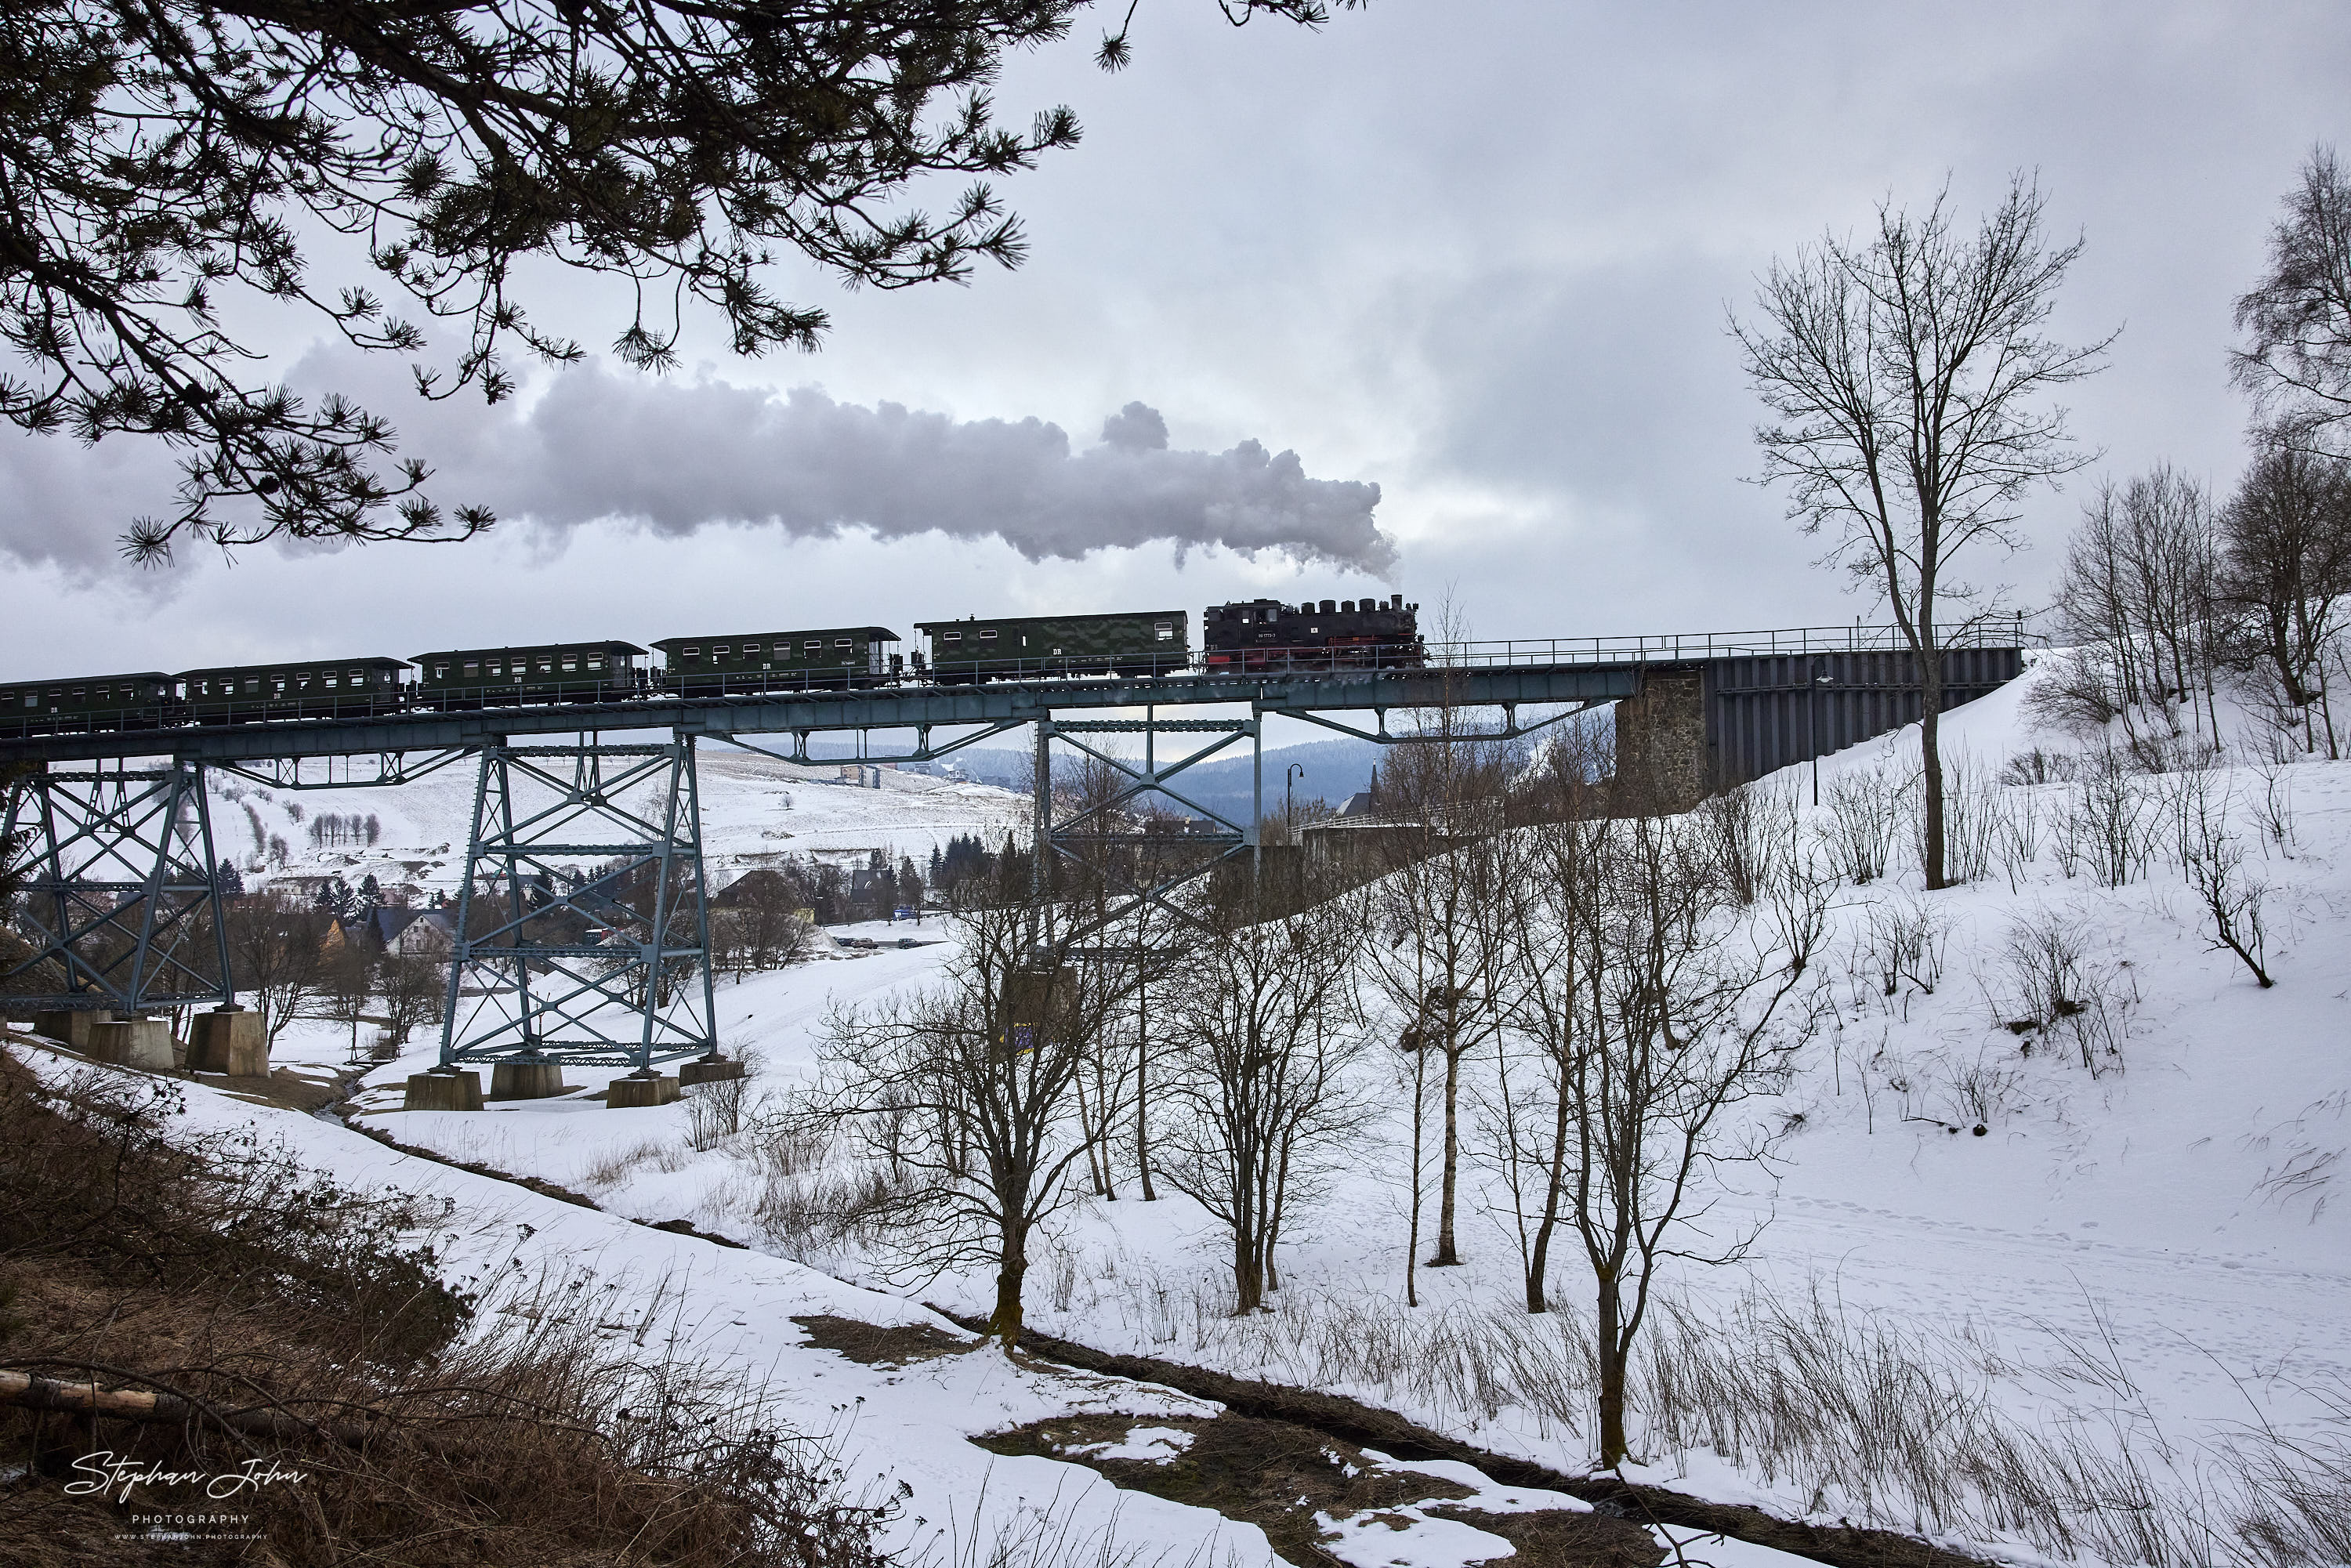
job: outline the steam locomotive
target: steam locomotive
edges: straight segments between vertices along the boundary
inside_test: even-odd
[[[1397,594],[1384,600],[1227,602],[1203,611],[1203,647],[1196,664],[1186,611],[982,618],[915,623],[918,646],[902,655],[897,632],[876,625],[663,638],[646,648],[622,641],[442,650],[402,659],[376,656],[0,684],[0,737],[176,727],[663,697],[720,697],[779,692],[1098,676],[1144,680],[1197,669],[1212,676],[1421,667],[1427,658],[1413,605]]]

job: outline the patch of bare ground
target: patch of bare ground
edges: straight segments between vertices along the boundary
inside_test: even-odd
[[[1514,1549],[1510,1568],[1651,1568],[1666,1560],[1667,1553],[1650,1531],[1628,1519],[1597,1511],[1587,1513],[1556,1510],[1497,1514],[1471,1507],[1437,1505],[1421,1510],[1430,1516],[1458,1521],[1510,1542]]]
[[[250,1102],[270,1104],[310,1114],[341,1102],[349,1092],[344,1079],[304,1072],[280,1067],[265,1076],[235,1076],[207,1072],[189,1073],[194,1081]]]
[[[1222,1405],[1238,1416],[1311,1429],[1327,1441],[1366,1447],[1405,1460],[1449,1459],[1469,1464],[1499,1484],[1562,1491],[1594,1504],[1597,1511],[1640,1525],[1661,1524],[1693,1529],[1780,1550],[1839,1568],[1984,1568],[1980,1561],[1893,1531],[1849,1527],[1820,1527],[1783,1519],[1750,1507],[1708,1502],[1662,1488],[1629,1484],[1611,1475],[1570,1476],[1524,1459],[1482,1450],[1346,1396],[1249,1380],[1158,1358],[1111,1354],[1052,1336],[1030,1333],[1022,1335],[1021,1349],[1033,1356],[1087,1372],[1157,1384]],[[1529,1517],[1478,1514],[1476,1527],[1510,1538],[1508,1519]],[[977,1333],[984,1324],[934,1305],[934,1310]],[[1611,1561],[1568,1558],[1567,1563]]]
[[[862,1364],[894,1367],[969,1350],[978,1342],[957,1338],[931,1326],[920,1324],[877,1325],[830,1314],[796,1315],[792,1321],[809,1333],[808,1343],[815,1348],[832,1351]]]
[[[1472,1489],[1442,1479],[1384,1468],[1353,1445],[1334,1443],[1326,1433],[1295,1423],[1228,1414],[1209,1417],[1096,1415],[1060,1417],[973,1439],[994,1453],[1052,1458],[1087,1466],[1123,1488],[1210,1510],[1225,1517],[1258,1525],[1281,1559],[1302,1568],[1320,1568],[1339,1561],[1323,1549],[1318,1514],[1339,1519],[1472,1497]],[[1462,1507],[1447,1514],[1508,1539],[1520,1549],[1512,1562],[1526,1568],[1653,1568],[1665,1555],[1649,1533],[1627,1520],[1563,1510],[1500,1516]],[[1110,1457],[1137,1426],[1184,1434],[1190,1440],[1181,1452],[1162,1459]]]

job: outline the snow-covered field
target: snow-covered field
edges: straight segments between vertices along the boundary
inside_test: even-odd
[[[808,854],[861,863],[877,848],[892,860],[911,855],[919,863],[957,834],[979,834],[993,845],[1008,829],[1025,831],[1030,807],[1026,798],[995,787],[879,768],[879,789],[854,782],[837,763],[802,767],[753,753],[705,746],[696,758],[705,863],[715,887],[768,858]],[[214,773],[211,810],[216,853],[246,868],[248,886],[279,876],[341,875],[353,887],[371,873],[387,889],[404,884],[454,897],[462,877],[478,771],[468,758],[397,787],[294,790]],[[318,835],[320,817],[376,821],[375,841],[340,827]],[[271,855],[273,840],[286,848],[282,864]]]
[[[2066,784],[2007,786],[2010,807],[2036,800],[2037,836],[1984,880],[1927,896],[1914,870],[1839,892],[1831,960],[1855,972],[1791,1081],[1755,1112],[1789,1129],[1774,1180],[1749,1172],[1716,1197],[1721,1227],[1764,1223],[1743,1264],[1679,1271],[1671,1286],[1684,1322],[1732,1325],[1819,1301],[1827,1320],[1940,1360],[1941,1388],[2081,1453],[2129,1456],[2154,1489],[2192,1487],[2206,1459],[2249,1433],[2339,1442],[2351,1399],[2351,1205],[2337,1201],[2351,1131],[2351,763],[2211,773],[2267,886],[2272,990],[2209,943],[2179,866],[2158,852],[2142,876],[2109,888],[2058,849]],[[857,1474],[906,1478],[928,1522],[1021,1496],[1111,1528],[1113,1490],[1088,1471],[1040,1459],[992,1459],[960,1437],[1101,1401],[1141,1416],[1197,1408],[1176,1396],[1024,1371],[991,1355],[871,1370],[799,1348],[793,1312],[936,1322],[907,1297],[985,1312],[993,1281],[958,1274],[894,1293],[867,1259],[810,1251],[818,1268],[627,1225],[679,1218],[778,1253],[797,1241],[762,1218],[763,1171],[741,1136],[691,1149],[688,1105],[613,1112],[577,1093],[465,1115],[399,1112],[399,1083],[432,1060],[424,1049],[370,1072],[358,1119],[412,1145],[576,1187],[613,1211],[602,1216],[395,1155],[336,1126],[196,1095],[198,1117],[259,1117],[342,1173],[451,1191],[469,1207],[468,1262],[590,1268],[616,1290],[664,1300],[664,1332],[784,1381],[814,1427],[842,1426]],[[1314,1376],[1484,1445],[1574,1470],[1591,1462],[1590,1425],[1521,1403],[1468,1398],[1426,1365],[1377,1368],[1359,1351],[1374,1336],[1437,1356],[1443,1328],[1505,1318],[1519,1293],[1517,1252],[1474,1161],[1466,1168],[1463,1268],[1420,1271],[1421,1309],[1404,1312],[1405,1116],[1400,1108],[1285,1240],[1277,1310],[1245,1325],[1217,1317],[1228,1270],[1219,1232],[1184,1198],[1140,1202],[1133,1182],[1071,1212],[1029,1279],[1031,1326],[1094,1344],[1273,1376]],[[746,844],[762,822],[922,852],[925,836],[1011,821],[1020,802],[999,793],[890,775],[881,795],[791,779],[778,765],[728,758],[705,764],[705,809],[714,843]],[[719,987],[720,1037],[755,1066],[751,1095],[787,1097],[811,1070],[828,1009],[934,979],[951,949],[936,946],[828,960]],[[1650,1478],[1802,1516],[1862,1518],[1864,1500],[1735,1442],[1673,1447],[1653,1430],[1635,1437]],[[2012,1033],[2011,936],[2035,924],[2073,936],[2111,1028],[2087,1068],[2068,1040]],[[2033,731],[2022,704],[2032,675],[1946,718],[1946,748],[1992,772],[2019,752],[2080,745]],[[1214,1539],[1241,1562],[1264,1560],[1256,1531],[1130,1492],[1117,1494],[1119,1535],[1181,1554]],[[1495,1554],[1425,1520],[1364,1562],[1468,1563]],[[368,805],[405,844],[448,835],[449,807],[387,791]],[[1980,1518],[1940,1524],[1945,1537],[2017,1563],[2048,1560],[2048,1543]],[[1931,957],[1886,988],[1872,961],[1893,925],[1925,924]],[[1902,773],[1906,732],[1824,763],[1823,783]],[[279,1059],[340,1060],[343,1036],[328,1027],[286,1039]],[[1570,1252],[1553,1272],[1564,1323],[1588,1290]]]

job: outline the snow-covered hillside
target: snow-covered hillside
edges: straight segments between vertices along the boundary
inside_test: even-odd
[[[1899,831],[1887,875],[1836,888],[1827,952],[1831,1005],[1788,1079],[1749,1109],[1783,1136],[1773,1169],[1733,1168],[1708,1196],[1715,1240],[1761,1228],[1740,1265],[1680,1268],[1651,1327],[1646,1388],[1677,1378],[1687,1407],[1637,1427],[1638,1473],[1705,1494],[1826,1521],[1876,1520],[2016,1563],[2260,1561],[2241,1516],[2304,1484],[2351,1491],[2351,1205],[2339,1201],[2351,1132],[2351,764],[2249,760],[2195,774],[2135,775],[2100,808],[2095,781],[1994,782],[2011,758],[2080,752],[2085,740],[2034,727],[2029,675],[1945,720],[1968,808],[1997,815],[1980,878],[1927,894]],[[574,1074],[572,1094],[466,1114],[401,1112],[400,1083],[432,1057],[420,1049],[371,1072],[354,1119],[417,1146],[560,1183],[637,1220],[687,1220],[757,1249],[727,1253],[391,1155],[340,1129],[197,1094],[203,1117],[257,1119],[346,1174],[444,1185],[474,1206],[467,1260],[591,1267],[620,1291],[658,1295],[679,1342],[784,1378],[810,1421],[837,1405],[853,1474],[912,1478],[925,1519],[1031,1505],[1179,1557],[1212,1541],[1240,1563],[1270,1562],[1257,1534],[1042,1458],[990,1459],[961,1439],[1043,1415],[1093,1406],[1175,1418],[1192,1406],[1164,1394],[1060,1384],[990,1356],[874,1372],[808,1350],[782,1318],[816,1311],[891,1323],[923,1319],[916,1299],[985,1312],[994,1284],[981,1270],[906,1281],[807,1221],[812,1155],[764,1132],[697,1133],[692,1103],[612,1112],[590,1097],[603,1075]],[[1068,1215],[1029,1278],[1031,1325],[1080,1342],[1353,1394],[1491,1448],[1573,1471],[1591,1461],[1586,1270],[1573,1250],[1555,1257],[1552,1314],[1519,1311],[1518,1257],[1488,1162],[1465,1164],[1464,1267],[1419,1271],[1420,1307],[1403,1305],[1408,1120],[1382,1056],[1365,1067],[1391,1110],[1285,1238],[1272,1312],[1230,1318],[1228,1251],[1209,1216],[1178,1196],[1140,1202],[1133,1175]],[[706,758],[703,779],[713,857],[757,855],[767,842],[924,853],[937,836],[1017,823],[1024,802],[1000,791],[887,775],[879,793],[758,759]],[[831,1009],[935,981],[953,949],[941,946],[832,958],[719,987],[721,1039],[753,1064],[752,1109],[782,1107],[810,1072]],[[2270,989],[2212,940],[2176,852],[2191,783],[2225,815],[2249,880],[2263,886]],[[423,882],[452,876],[473,781],[452,773],[404,791],[308,797],[307,805],[381,817],[380,846]],[[1806,843],[1823,846],[1839,803],[1898,795],[1916,763],[1916,733],[1901,732],[1827,760],[1815,809],[1807,771],[1764,783],[1795,798]],[[1492,1560],[1507,1543],[1449,1521],[1399,1515],[1395,1528],[1340,1542],[1350,1561],[1438,1565]],[[2066,952],[2075,1010],[2027,1030],[2022,950]],[[2103,879],[2085,812],[2129,815],[2138,856]],[[341,1031],[294,1030],[280,1060],[340,1061]],[[229,842],[240,808],[284,811],[249,789],[217,818]]]
[[[1026,798],[992,786],[828,762],[805,768],[751,753],[705,747],[697,762],[705,864],[714,887],[726,885],[744,871],[783,853],[862,862],[874,850],[923,862],[956,834],[979,834],[994,844],[1008,827],[1025,832],[1029,807]],[[461,878],[478,775],[470,758],[397,787],[293,790],[214,774],[211,809],[216,852],[245,868],[249,886],[277,878],[339,874],[353,885],[371,874],[382,885],[454,895]]]
[[[2103,885],[2068,822],[2076,785],[1991,783],[2011,757],[2083,746],[2032,727],[2028,678],[1947,718],[1945,746],[2011,824],[1986,878],[1928,896],[1913,869],[1839,891],[1832,918],[1837,1009],[1761,1115],[1788,1131],[1775,1182],[1747,1170],[1714,1197],[1718,1235],[1768,1221],[1742,1266],[1681,1270],[1658,1336],[1706,1329],[1718,1355],[1750,1372],[1802,1351],[1793,1324],[1849,1337],[1848,1353],[1902,1351],[1934,1373],[1904,1396],[1938,1399],[2120,1469],[2088,1485],[2140,1486],[2181,1504],[2228,1441],[2264,1428],[2341,1454],[2351,1362],[2351,1211],[2336,1197],[2351,1121],[2351,765],[2235,766],[2205,774],[2267,894],[2271,990],[2210,942],[2168,843],[2177,831],[2164,778],[2136,779],[2149,858],[2122,886]],[[1588,1458],[1589,1426],[1489,1366],[1504,1352],[1575,1363],[1579,1258],[1559,1261],[1552,1329],[1510,1322],[1518,1257],[1473,1158],[1463,1269],[1421,1272],[1422,1309],[1401,1307],[1405,1133],[1400,1112],[1286,1244],[1276,1312],[1244,1323],[1220,1316],[1227,1267],[1215,1225],[1181,1197],[1140,1203],[1132,1184],[1076,1213],[1030,1281],[1032,1322],[1082,1342],[1340,1387],[1499,1448],[1572,1468]],[[453,1153],[580,1186],[623,1212],[694,1222],[787,1251],[807,1241],[778,1222],[757,1163],[739,1148],[684,1149],[685,1108],[611,1113],[574,1099],[469,1116],[383,1115],[406,1061],[378,1073],[371,1119]],[[2014,1555],[2130,1556],[2093,1520],[2064,1542],[1983,1501],[1938,1509],[1887,1481],[1871,1497],[1796,1438],[1650,1431],[1641,1442],[1653,1471],[1710,1492],[1832,1518],[1873,1515]],[[760,1090],[781,1095],[810,1067],[827,1007],[931,977],[945,948],[795,969],[722,990],[722,1030],[758,1065]],[[2016,939],[2053,928],[2065,936],[2096,1003],[2076,1025],[2018,1034]],[[1821,783],[1890,793],[1915,765],[1916,732],[1902,732],[1828,760]],[[992,1283],[976,1273],[931,1284],[928,1296],[983,1311]],[[1768,785],[1799,792],[1809,834],[1827,821],[1802,774]],[[850,1277],[883,1281],[852,1249],[818,1258]],[[1886,947],[1907,930],[1916,951],[1886,987]]]

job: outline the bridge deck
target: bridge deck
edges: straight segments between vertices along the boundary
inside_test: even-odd
[[[451,713],[400,710],[326,718],[0,737],[0,761],[68,762],[170,755],[221,762],[474,747],[495,737],[674,729],[708,737],[1008,724],[1071,710],[1244,704],[1259,712],[1379,711],[1444,706],[1535,706],[1621,700],[1639,689],[1641,663],[1593,664],[1299,674],[1250,677],[1186,674],[1140,680],[1080,679],[950,686],[910,685],[862,691],[776,693],[709,698],[650,697],[612,703],[531,705]]]

